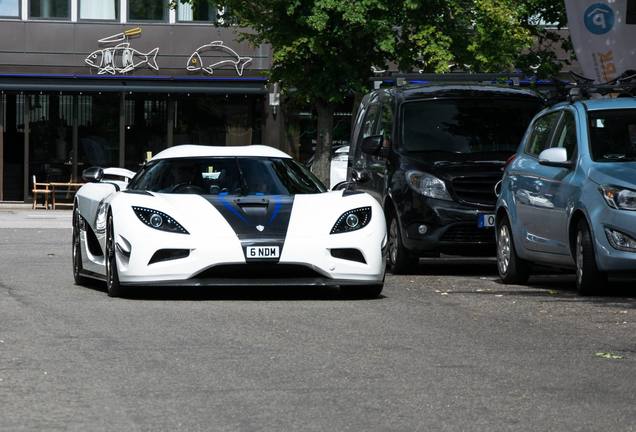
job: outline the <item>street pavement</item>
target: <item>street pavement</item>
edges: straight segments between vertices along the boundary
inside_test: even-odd
[[[346,299],[335,289],[140,289],[127,299],[110,299],[99,284],[83,287],[73,285],[70,252],[70,213],[0,209],[0,431],[531,431],[630,431],[636,429],[636,295],[634,281],[619,281],[602,297],[580,298],[575,293],[572,275],[550,275],[531,279],[530,286],[505,286],[497,283],[495,261],[458,259],[423,260],[412,276],[388,276],[382,298],[375,300]]]

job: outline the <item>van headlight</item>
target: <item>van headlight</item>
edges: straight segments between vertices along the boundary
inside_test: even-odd
[[[446,184],[440,179],[430,174],[417,171],[407,171],[406,176],[407,184],[415,191],[424,196],[436,199],[452,201],[452,199],[446,187]]]
[[[613,208],[634,211],[636,211],[636,191],[607,185],[599,186],[599,190],[608,205]]]
[[[186,229],[170,216],[160,211],[148,208],[132,206],[133,209],[136,215],[145,225],[158,230],[182,234],[190,234]]]

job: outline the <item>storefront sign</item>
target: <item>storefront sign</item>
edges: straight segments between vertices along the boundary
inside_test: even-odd
[[[613,0],[609,1],[589,0],[566,0],[566,4],[570,34],[577,56],[586,77],[593,79],[597,82],[606,82],[616,78],[627,70],[636,69],[636,50],[633,45],[636,38],[636,0]]]
[[[135,28],[104,38],[98,40],[98,44],[108,44],[117,43],[117,45],[100,49],[93,52],[85,59],[85,63],[92,67],[97,69],[99,75],[108,74],[124,74],[146,66],[154,70],[159,70],[156,59],[160,48],[156,48],[146,53],[144,53],[130,47],[129,37],[141,35],[141,28]]]
[[[234,67],[238,76],[242,76],[244,69],[247,64],[251,63],[253,59],[250,57],[242,57],[236,51],[225,45],[223,41],[215,41],[202,46],[195,50],[188,60],[186,67],[187,70],[192,72],[199,71],[203,71],[213,76],[215,68],[230,65]],[[211,62],[208,66],[204,65],[203,58],[208,58],[205,54],[209,55]],[[212,57],[211,52],[215,52]]]

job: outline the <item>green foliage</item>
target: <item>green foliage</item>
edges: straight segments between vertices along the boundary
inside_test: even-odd
[[[544,27],[545,22],[561,26],[566,22],[564,2],[548,0],[383,0],[227,0],[222,3],[231,10],[231,17],[225,21],[251,30],[241,36],[255,44],[267,43],[273,46],[273,64],[269,73],[272,80],[281,82],[284,89],[295,89],[294,94],[311,102],[338,103],[349,93],[366,91],[371,66],[385,67],[390,64],[397,64],[400,70],[419,70],[442,73],[455,68],[477,72],[509,71],[520,67],[529,72],[536,66],[540,74],[549,75],[558,71],[555,55],[544,47],[532,49],[534,43],[559,42],[559,37]],[[174,0],[195,3],[210,0]]]

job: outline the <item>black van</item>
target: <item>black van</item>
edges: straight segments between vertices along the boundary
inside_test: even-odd
[[[495,255],[494,210],[497,198],[495,189],[501,178],[506,161],[514,154],[530,121],[544,106],[543,99],[535,92],[520,88],[481,84],[429,84],[415,86],[411,85],[378,89],[365,96],[360,105],[353,129],[349,157],[348,188],[370,193],[384,206],[388,227],[388,265],[395,274],[412,269],[420,256],[437,256],[441,253],[468,256]]]

